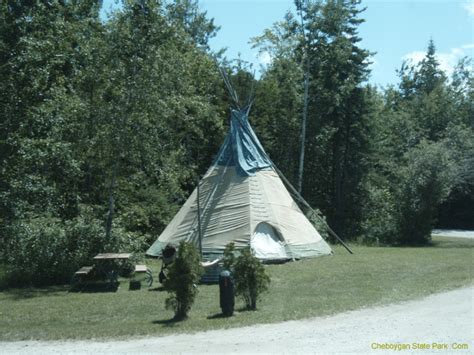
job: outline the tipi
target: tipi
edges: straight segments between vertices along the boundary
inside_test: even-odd
[[[302,212],[285,187],[272,162],[264,150],[248,121],[249,105],[244,109],[235,109],[231,110],[230,129],[214,162],[191,195],[163,232],[148,250],[147,256],[160,256],[162,249],[169,243],[176,245],[181,241],[190,241],[201,247],[204,260],[209,260],[222,254],[226,245],[231,242],[235,243],[236,249],[250,246],[257,257],[265,261],[287,260],[332,254],[331,249]]]

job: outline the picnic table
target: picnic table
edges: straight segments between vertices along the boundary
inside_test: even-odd
[[[129,261],[131,254],[129,253],[101,253],[96,255],[93,259],[97,268],[97,271],[104,276],[111,286],[114,286],[118,284],[118,274],[121,267],[123,267],[126,262]]]

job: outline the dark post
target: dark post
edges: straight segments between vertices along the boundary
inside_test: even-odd
[[[202,260],[202,237],[201,220],[200,201],[200,181],[198,176],[197,181],[197,203],[198,223],[198,231],[199,245],[199,249],[201,258]]]
[[[220,273],[219,278],[220,303],[222,311],[223,316],[232,316],[234,311],[235,298],[234,293],[234,282],[231,275],[230,271],[225,270]]]
[[[303,6],[307,6],[306,1],[297,1],[296,4],[301,20],[301,33],[303,37],[304,44],[304,48],[302,61],[302,65],[304,68],[304,86],[303,109],[303,114],[301,128],[301,144],[299,161],[298,178],[298,184],[297,189],[298,193],[302,194],[303,180],[304,160],[305,152],[306,130],[308,110],[308,101],[309,79],[309,70],[310,68],[308,42],[306,36],[303,12]]]

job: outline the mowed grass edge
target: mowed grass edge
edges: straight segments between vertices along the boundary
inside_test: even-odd
[[[181,322],[171,322],[172,312],[165,309],[164,304],[167,293],[156,289],[149,290],[145,287],[138,291],[128,291],[128,280],[123,280],[117,292],[109,293],[70,293],[67,286],[41,289],[16,289],[0,292],[0,340],[7,341],[36,339],[40,340],[126,338],[151,335],[158,336],[175,333],[227,328],[329,315],[361,308],[403,301],[473,284],[473,266],[474,240],[434,237],[432,246],[420,248],[390,248],[368,247],[351,245],[355,255],[349,255],[342,247],[334,246],[335,256],[312,259],[265,267],[271,278],[270,290],[264,295],[255,312],[243,310],[241,300],[236,303],[237,314],[230,318],[220,318],[218,285],[199,285],[200,291],[188,319]],[[153,265],[155,277],[159,268],[157,263]]]

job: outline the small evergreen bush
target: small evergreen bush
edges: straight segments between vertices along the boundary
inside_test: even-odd
[[[224,266],[227,262],[228,269],[232,271],[234,276],[236,295],[241,297],[245,301],[247,309],[255,310],[257,302],[260,298],[262,293],[268,290],[270,279],[266,273],[263,265],[251,252],[250,247],[239,250],[240,255],[235,258],[230,255],[234,255],[234,246],[232,242],[226,248],[227,253],[224,254]]]
[[[203,267],[201,266],[199,253],[192,244],[185,242],[181,242],[178,247],[177,255],[174,261],[169,267],[167,277],[164,282],[164,286],[170,295],[165,301],[166,308],[174,310],[176,320],[185,319],[193,304],[198,291],[196,285],[199,281],[204,271]]]

